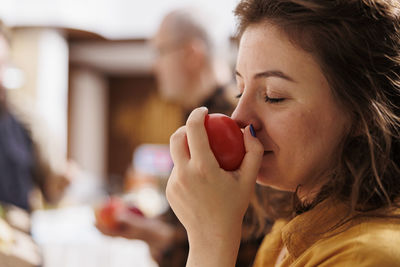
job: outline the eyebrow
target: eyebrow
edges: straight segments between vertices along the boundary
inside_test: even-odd
[[[259,72],[261,73],[256,73],[253,78],[255,79],[272,77],[276,77],[284,79],[291,82],[296,82],[295,80],[281,71],[277,70],[268,70],[270,71]],[[237,76],[242,77],[242,76],[236,69],[235,73]]]

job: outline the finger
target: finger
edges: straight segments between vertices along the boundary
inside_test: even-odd
[[[205,118],[208,112],[207,108],[201,107],[193,110],[188,119],[186,124],[186,128],[187,136],[191,159],[207,162],[211,159],[215,158],[210,148],[208,137],[206,131],[204,124]]]
[[[132,225],[133,226],[138,226],[141,222],[146,220],[146,218],[140,215],[132,213],[133,212],[127,211],[125,209],[125,211],[117,213],[115,216],[116,221],[120,224]]]
[[[137,216],[139,215],[135,215],[130,212],[125,211],[123,212],[116,213],[115,218],[115,220],[119,223],[127,223],[129,224],[133,218],[136,218],[133,216]]]
[[[96,223],[95,226],[102,234],[109,236],[116,236],[116,234],[114,232],[98,223]]]
[[[252,136],[250,132],[249,126],[247,126],[244,131],[244,140],[246,152],[240,168],[240,172],[244,174],[241,182],[251,191],[254,187],[261,163],[264,151],[264,149],[261,143],[257,138]]]
[[[190,157],[190,155],[187,142],[186,133],[186,127],[183,126],[178,129],[175,133],[171,135],[170,140],[170,151],[171,157],[175,165],[178,165],[185,164],[189,161]]]

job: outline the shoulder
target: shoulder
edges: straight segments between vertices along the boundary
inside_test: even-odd
[[[306,266],[312,266],[316,265],[321,266],[378,266],[382,267],[389,266],[400,266],[400,219],[372,219],[358,224],[347,229],[338,234],[321,239],[306,251],[303,254],[298,260],[302,262],[307,262]]]
[[[13,113],[9,111],[6,111],[0,115],[0,128],[2,132],[2,135],[6,135],[8,139],[9,138],[21,138],[21,136],[25,139],[26,139],[30,140],[30,132],[27,126]]]

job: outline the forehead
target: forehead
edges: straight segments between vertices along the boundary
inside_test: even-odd
[[[176,37],[172,27],[171,19],[168,15],[161,23],[157,31],[152,40],[153,43],[157,45],[158,45],[171,42],[175,40]]]
[[[299,75],[303,72],[321,71],[320,67],[314,59],[312,54],[305,51],[290,41],[290,40],[286,33],[277,26],[273,24],[264,22],[248,26],[241,37],[237,60],[237,68],[240,73],[248,71],[253,72],[259,72],[267,70],[276,69],[294,75]]]

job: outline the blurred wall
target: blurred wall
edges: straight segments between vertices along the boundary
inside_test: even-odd
[[[167,102],[159,97],[157,90],[155,79],[153,75],[132,75],[128,76],[111,76],[109,79],[109,111],[108,142],[109,146],[108,173],[113,175],[114,179],[123,178],[127,168],[131,165],[133,153],[137,146],[144,143],[161,144],[168,144],[170,135],[182,124],[182,113],[179,106]]]
[[[48,159],[54,169],[63,168],[66,157],[67,143],[67,110],[68,70],[69,59],[68,54],[68,44],[62,32],[54,29],[36,28],[22,28],[13,30],[11,48],[11,63],[23,72],[23,80],[20,87],[8,91],[9,99],[15,111],[32,129],[34,139],[40,144],[44,157]]]
[[[100,73],[88,68],[71,69],[70,78],[70,136],[70,157],[80,165],[84,169],[91,172],[94,175],[100,178],[104,178],[106,174],[107,144],[107,123],[108,101],[108,83],[104,76]]]

